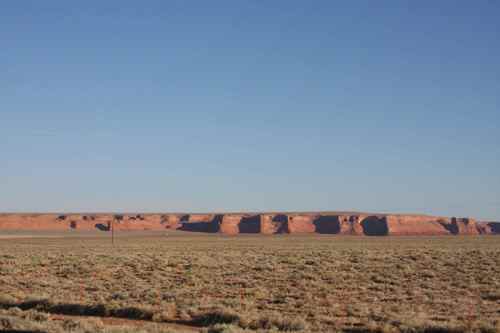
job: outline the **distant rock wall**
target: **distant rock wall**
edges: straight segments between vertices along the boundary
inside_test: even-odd
[[[445,219],[426,216],[411,216],[389,215],[384,217],[385,222],[387,223],[387,227],[390,235],[443,235],[450,234],[450,231],[445,226],[446,224]]]
[[[314,223],[316,218],[315,216],[307,215],[292,214],[288,215],[287,224],[287,229],[289,233],[312,233],[316,232],[316,227]]]
[[[337,235],[396,236],[465,235],[500,234],[500,222],[478,222],[472,218],[440,217],[421,215],[358,214],[310,213],[252,213],[236,214],[227,214],[0,214],[0,230],[98,230],[102,231],[121,230],[177,230],[191,232],[218,233],[229,235],[246,234],[303,234],[312,233]]]
[[[490,233],[496,234],[500,234],[500,222],[488,222],[487,225],[489,229]]]

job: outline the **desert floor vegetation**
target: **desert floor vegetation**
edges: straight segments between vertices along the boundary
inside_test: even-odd
[[[21,238],[0,240],[0,331],[66,332],[260,332],[500,332],[500,236],[464,237],[347,237],[312,235],[244,236],[196,235],[179,232],[159,233],[118,233],[113,247],[108,238],[98,237]]]

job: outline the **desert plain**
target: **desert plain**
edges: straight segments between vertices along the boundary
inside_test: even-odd
[[[250,226],[241,226],[240,214],[230,214],[230,218],[207,214],[177,215],[178,219],[146,214],[55,214],[29,215],[4,214],[0,222],[0,274],[0,331],[7,332],[276,332],[500,332],[500,238],[494,231],[497,225],[463,218],[436,219],[393,215],[369,215],[364,218],[350,218],[361,214],[276,214],[269,218],[243,214]],[[409,226],[424,225],[420,232],[408,233]],[[27,220],[24,228],[12,227]],[[427,230],[442,230],[434,235]],[[377,225],[372,230],[368,223]],[[57,228],[49,228],[54,222]]]

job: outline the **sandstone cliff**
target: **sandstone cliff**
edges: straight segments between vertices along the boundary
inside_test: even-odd
[[[320,234],[381,236],[390,235],[398,236],[439,235],[463,235],[500,234],[500,222],[478,222],[472,218],[440,217],[421,215],[318,213],[255,213],[201,214],[0,214],[0,230],[75,230],[92,230],[109,231],[113,228],[118,231],[125,230],[176,230],[192,232],[218,233],[232,235],[249,233],[253,234],[316,233]]]

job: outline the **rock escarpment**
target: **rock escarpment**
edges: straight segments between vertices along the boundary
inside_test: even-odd
[[[230,235],[243,234],[306,234],[310,233],[340,235],[352,235],[383,236],[387,235],[402,236],[463,235],[500,234],[500,222],[478,222],[472,218],[440,217],[421,215],[346,213],[277,213],[236,213],[214,214],[0,214],[0,230],[52,230],[56,231],[73,230],[98,230],[102,231],[119,230],[177,230],[189,232],[217,233]]]

